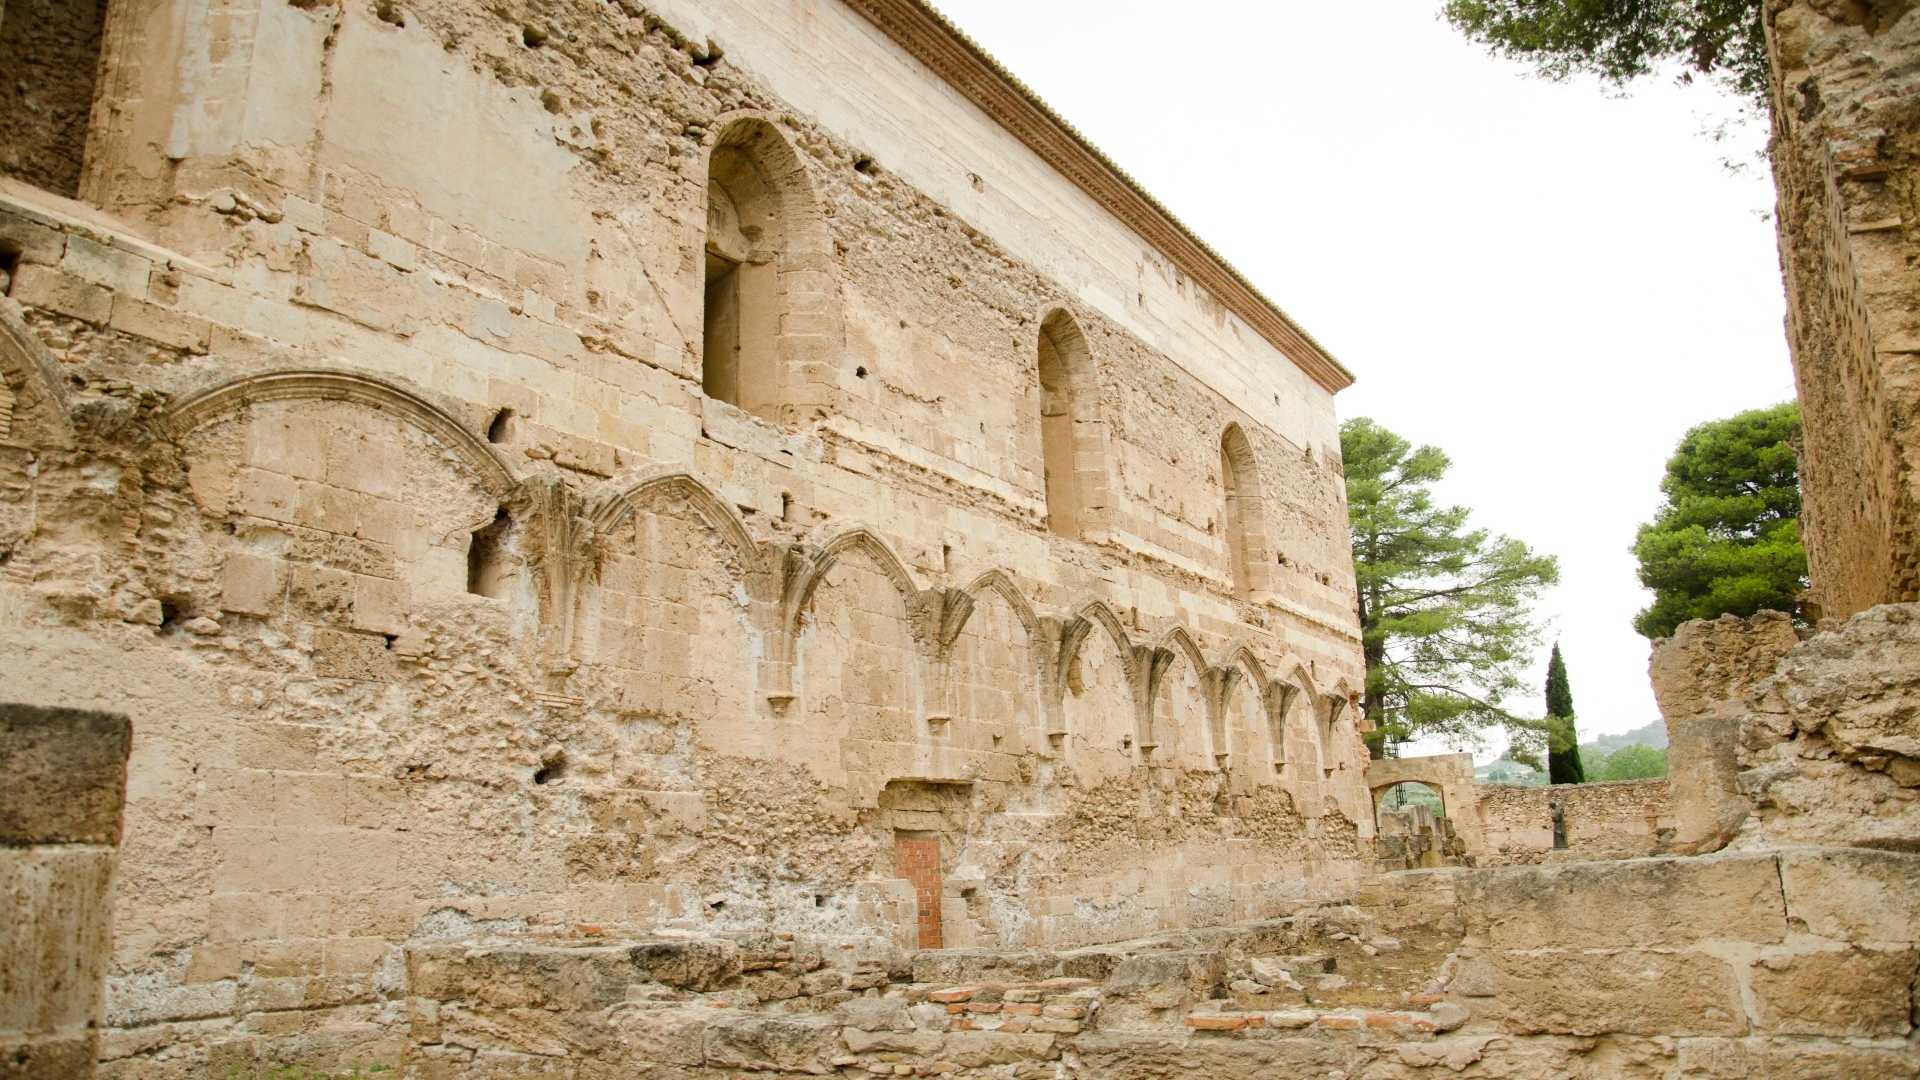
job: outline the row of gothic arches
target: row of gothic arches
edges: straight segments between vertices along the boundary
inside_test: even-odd
[[[622,531],[661,516],[666,505],[693,519],[732,590],[749,653],[761,657],[753,684],[776,715],[804,697],[820,665],[820,595],[842,572],[867,574],[886,601],[869,601],[853,620],[878,611],[904,628],[887,668],[900,668],[897,684],[874,697],[919,714],[905,718],[919,737],[934,738],[972,715],[976,695],[1001,692],[995,672],[1011,673],[1011,694],[1032,702],[1015,710],[1026,725],[1002,751],[1021,746],[1067,758],[1105,760],[1108,772],[1141,764],[1267,773],[1273,782],[1322,777],[1340,739],[1354,737],[1347,715],[1348,686],[1322,688],[1305,665],[1234,643],[1211,654],[1182,626],[1143,636],[1098,598],[1053,613],[1037,608],[1011,573],[994,568],[954,587],[922,583],[884,540],[865,528],[821,532],[796,542],[756,540],[738,512],[684,470],[653,470],[579,494],[546,477],[520,478],[448,409],[378,377],[338,370],[304,370],[251,376],[180,399],[164,415],[170,437],[184,444],[194,432],[238,411],[301,398],[363,406],[397,417],[439,446],[483,491],[466,539],[469,559],[500,520],[480,508],[488,500],[516,508],[516,527],[537,535],[545,557],[523,568],[534,580],[547,663],[554,671],[605,662],[621,633],[606,631],[605,597],[615,587],[607,554]],[[1003,672],[967,651],[999,647],[971,639],[1014,638]],[[1001,614],[992,620],[979,613],[988,604]]]
[[[818,404],[819,391],[806,381],[811,359],[827,359],[844,336],[833,281],[830,239],[802,161],[779,129],[763,115],[742,113],[716,124],[707,159],[703,256],[701,379],[705,395],[777,422],[801,406]],[[1085,333],[1069,311],[1056,306],[1043,314],[1034,345],[1047,528],[1057,535],[1076,540],[1094,538],[1111,525],[1114,494],[1095,363]],[[1229,423],[1218,438],[1223,523],[1232,589],[1243,598],[1267,590],[1277,552],[1268,534],[1263,481],[1251,441],[1238,423]]]

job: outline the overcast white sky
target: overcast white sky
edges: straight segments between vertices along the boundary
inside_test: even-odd
[[[1540,612],[1564,647],[1583,738],[1635,728],[1659,717],[1646,675],[1647,645],[1628,625],[1645,600],[1629,550],[1636,524],[1652,516],[1665,460],[1689,426],[1794,395],[1782,324],[1784,304],[1772,223],[1773,186],[1761,164],[1730,176],[1722,161],[1752,158],[1765,134],[1752,124],[1740,144],[1710,143],[1701,129],[1739,106],[1706,87],[1651,81],[1620,100],[1589,82],[1548,84],[1466,42],[1437,18],[1438,0],[1398,0],[1389,4],[1134,0],[936,0],[941,9],[1247,275],[1357,374],[1358,383],[1335,399],[1342,419],[1366,414],[1413,441],[1440,445],[1455,462],[1441,495],[1475,509],[1475,520],[1561,558],[1562,581]]]

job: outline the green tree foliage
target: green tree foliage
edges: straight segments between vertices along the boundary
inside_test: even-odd
[[[1547,737],[1547,770],[1550,784],[1583,783],[1585,778],[1577,736],[1572,699],[1565,664],[1557,642],[1552,649],[1545,686]]]
[[[1667,772],[1667,750],[1635,744],[1622,747],[1609,754],[1602,752],[1592,764],[1589,778],[1601,781],[1632,780],[1664,777]]]
[[[1530,609],[1542,589],[1558,580],[1555,559],[1532,552],[1521,542],[1468,527],[1467,508],[1435,506],[1430,488],[1450,467],[1446,454],[1432,446],[1417,447],[1367,418],[1346,421],[1341,432],[1367,677],[1364,710],[1375,728],[1372,749],[1418,736],[1434,736],[1458,744],[1476,743],[1481,729],[1495,724],[1530,733],[1534,728],[1505,710],[1502,700],[1519,689],[1522,660],[1537,642]]]
[[[1655,593],[1654,603],[1635,616],[1634,629],[1650,639],[1670,635],[1681,622],[1729,613],[1746,616],[1765,609],[1799,614],[1797,595],[1807,586],[1807,564],[1798,529],[1800,506],[1796,459],[1789,440],[1799,421],[1798,405],[1790,402],[1699,425],[1688,432],[1669,461],[1661,487],[1666,499],[1653,522],[1640,526],[1633,549],[1641,583]]]
[[[1725,86],[1763,110],[1767,108],[1769,69],[1759,0],[1445,0],[1444,18],[1469,38],[1500,55],[1530,63],[1549,79],[1561,80],[1576,74],[1592,74],[1616,88],[1671,64],[1680,66],[1683,82],[1699,75]]]

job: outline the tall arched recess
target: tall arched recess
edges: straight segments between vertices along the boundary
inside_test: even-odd
[[[721,125],[709,156],[703,254],[702,387],[706,395],[779,422],[785,407],[811,403],[802,375],[809,361],[833,353],[837,326],[825,227],[815,204],[803,164],[775,125],[757,116],[739,116]]]
[[[1224,495],[1224,529],[1232,582],[1235,594],[1245,598],[1267,590],[1270,579],[1267,562],[1274,557],[1265,535],[1264,488],[1250,440],[1239,424],[1228,424],[1221,437],[1221,466]]]
[[[1096,400],[1090,353],[1083,332],[1069,313],[1057,308],[1043,319],[1038,340],[1038,365],[1044,477],[1048,526],[1053,533],[1079,539],[1095,524],[1106,503],[1106,483],[1102,461],[1102,437],[1094,407]]]

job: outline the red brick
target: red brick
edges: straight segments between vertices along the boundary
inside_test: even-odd
[[[1185,1022],[1189,1028],[1202,1031],[1230,1031],[1239,1030],[1247,1026],[1248,1019],[1245,1015],[1233,1014],[1221,1014],[1205,1015],[1188,1015]]]

